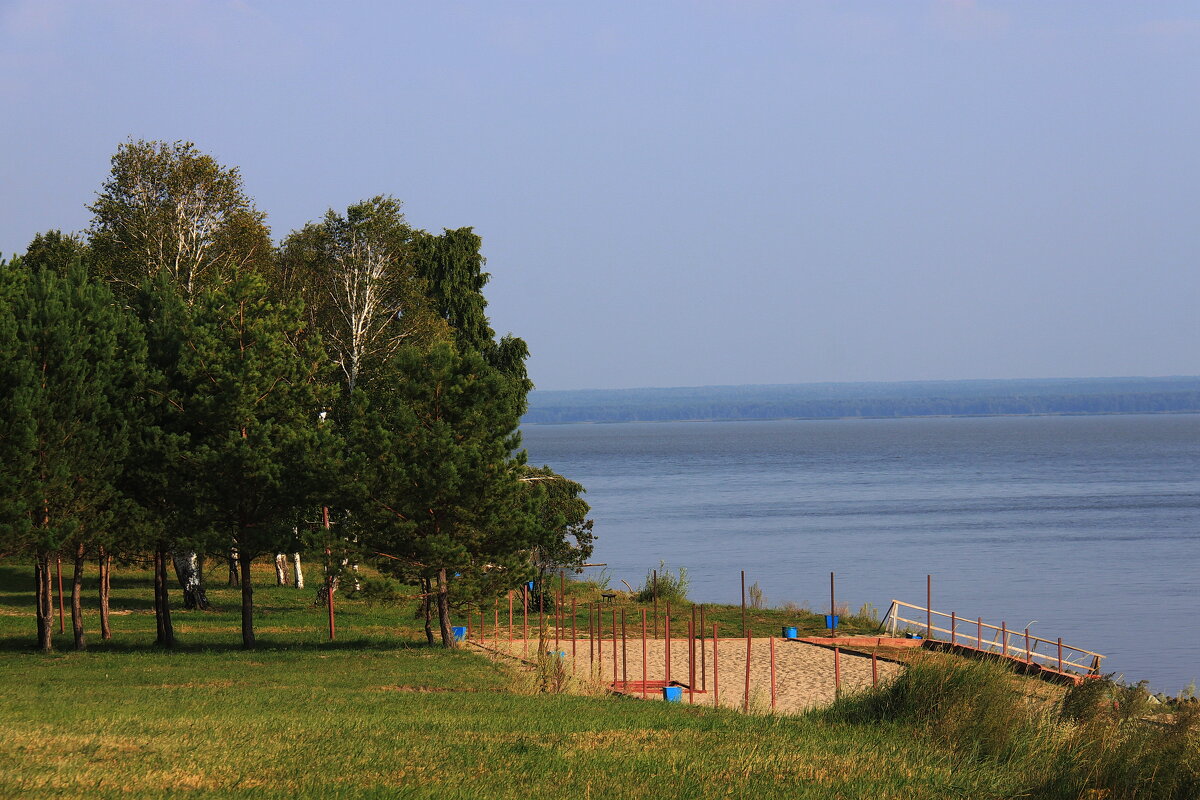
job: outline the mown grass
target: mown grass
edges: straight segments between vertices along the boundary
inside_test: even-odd
[[[528,693],[529,681],[514,674],[512,664],[471,653],[426,648],[410,606],[390,607],[343,599],[338,606],[338,642],[328,642],[323,611],[312,607],[312,592],[277,587],[268,568],[255,575],[260,648],[247,652],[239,648],[236,590],[214,586],[209,593],[218,611],[175,614],[179,647],[165,652],[155,648],[148,572],[120,571],[113,588],[114,640],[102,643],[91,629],[88,652],[34,653],[30,569],[8,564],[0,572],[0,797],[90,796],[95,797],[417,797],[839,797],[922,798],[994,795],[1004,780],[986,769],[963,772],[950,756],[891,725],[853,726],[814,718],[754,716],[629,699]],[[94,608],[87,608],[89,630],[97,625]]]
[[[939,655],[916,663],[891,687],[842,700],[830,710],[799,717],[775,717],[611,697],[532,693],[538,682],[509,663],[472,652],[427,648],[410,603],[387,605],[342,598],[338,606],[338,641],[328,642],[324,610],[312,607],[313,593],[276,586],[269,564],[255,574],[259,649],[240,649],[237,590],[214,585],[209,592],[217,611],[175,613],[179,646],[167,652],[155,648],[148,572],[123,569],[113,583],[114,640],[101,642],[95,632],[94,583],[88,583],[89,651],[34,653],[30,568],[0,564],[0,797],[447,797],[548,798],[552,797],[1041,798],[1181,798],[1197,796],[1200,753],[1197,716],[1184,708],[1163,726],[1142,721],[1137,691],[1098,683],[1055,704],[1000,667]],[[796,611],[753,611],[754,633],[801,621]],[[740,630],[740,608],[727,606],[713,612],[724,632]],[[69,633],[55,644],[69,647]]]

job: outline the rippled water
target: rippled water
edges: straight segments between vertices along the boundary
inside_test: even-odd
[[[822,608],[828,601],[828,573],[837,572],[839,604],[887,606],[893,598],[924,605],[926,573],[933,573],[934,608],[1022,628],[1032,620],[1031,633],[1107,654],[1104,668],[1173,693],[1200,674],[1200,415],[1155,416],[1017,417],[526,426],[523,437],[532,463],[546,463],[587,486],[598,538],[594,560],[608,563],[614,585],[622,578],[636,586],[659,560],[688,569],[695,601],[738,602],[740,569],[761,585],[771,606],[790,600]]]

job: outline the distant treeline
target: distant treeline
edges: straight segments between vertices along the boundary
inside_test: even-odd
[[[727,386],[612,390],[532,391],[523,423],[557,423],[806,418],[876,418],[924,416],[1151,413],[1200,412],[1200,377],[1168,377],[1156,378],[1038,379]]]

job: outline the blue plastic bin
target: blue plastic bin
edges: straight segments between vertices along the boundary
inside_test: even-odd
[[[793,639],[798,638],[798,633],[796,627],[783,627],[782,630],[782,634],[781,634],[783,638]]]
[[[835,629],[838,627],[839,617],[838,615],[825,615],[825,627],[831,629]]]
[[[682,687],[678,686],[667,686],[663,688],[663,699],[668,702],[682,702]]]
[[[456,626],[452,628],[453,638],[457,641],[464,641],[466,638],[466,634],[467,630],[465,626]]]

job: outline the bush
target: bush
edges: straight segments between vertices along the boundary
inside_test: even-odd
[[[688,581],[686,568],[680,567],[676,576],[672,574],[664,561],[660,561],[660,565],[657,571],[657,581],[656,585],[653,570],[648,571],[644,585],[639,590],[635,597],[636,602],[653,602],[656,596],[659,601],[681,604],[687,602]]]
[[[402,585],[393,578],[382,576],[371,576],[361,579],[358,589],[350,595],[356,599],[363,599],[370,605],[397,605],[406,599]]]

